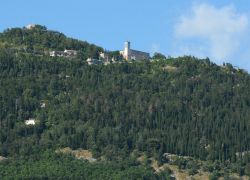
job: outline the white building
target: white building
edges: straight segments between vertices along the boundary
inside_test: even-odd
[[[109,61],[109,55],[108,54],[104,52],[100,52],[99,55],[99,59],[103,59],[105,61]]]
[[[69,50],[65,49],[64,51],[64,55],[70,57],[78,56],[77,55],[77,51],[75,50]]]
[[[51,57],[63,57],[72,58],[77,56],[77,51],[75,50],[69,50],[65,49],[64,51],[50,51],[49,54]]]
[[[36,120],[31,118],[29,120],[25,120],[25,125],[31,126],[30,125],[34,126],[36,124]]]
[[[45,108],[46,107],[46,103],[45,102],[41,102],[40,105],[41,108]]]
[[[36,24],[30,24],[26,26],[26,29],[30,30],[36,27]]]
[[[101,60],[90,58],[89,58],[85,61],[87,61],[88,65],[92,65],[103,64],[103,61]]]
[[[55,57],[56,55],[56,51],[50,51],[49,54],[51,57]]]
[[[64,56],[64,52],[62,51],[52,51],[49,53],[51,57],[63,57]]]
[[[125,44],[124,50],[122,51],[120,51],[120,53],[123,57],[124,59],[129,60],[146,60],[150,59],[150,54],[145,52],[134,50],[130,48],[131,43],[128,41],[126,41]]]

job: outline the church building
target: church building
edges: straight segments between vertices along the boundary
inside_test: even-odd
[[[130,46],[130,42],[128,41],[125,42],[125,47],[123,51],[120,51],[120,53],[123,57],[124,59],[129,60],[146,60],[150,59],[150,54],[148,53],[135,50],[131,49]]]

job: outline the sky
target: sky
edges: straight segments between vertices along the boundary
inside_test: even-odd
[[[93,43],[102,47],[108,50],[122,50],[126,40],[130,41],[133,49],[149,52],[152,54],[158,52],[174,57],[186,55],[190,55],[202,58],[210,57],[210,60],[220,65],[224,62],[233,64],[235,66],[250,71],[250,0],[155,0],[69,0],[2,0],[0,8],[0,31],[14,27],[22,27],[31,24],[36,24],[45,25],[48,29],[60,31],[68,36]]]

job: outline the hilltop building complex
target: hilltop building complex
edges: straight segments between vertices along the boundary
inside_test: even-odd
[[[128,61],[135,60],[135,61],[140,60],[149,60],[150,58],[150,54],[145,52],[134,50],[130,48],[130,44],[132,44],[128,41],[126,41],[125,44],[124,50],[116,52],[118,53],[118,56],[113,54],[111,53],[113,52],[104,51],[106,52],[100,52],[99,55],[99,59],[89,58],[86,60],[89,65],[93,65],[102,64],[107,65],[111,63],[119,63],[119,60],[120,58]]]
[[[124,50],[119,52],[121,53],[120,54],[122,55],[124,59],[129,60],[139,60],[150,59],[150,54],[148,53],[135,50],[131,49],[130,47],[131,43],[128,41],[126,41],[125,44]]]

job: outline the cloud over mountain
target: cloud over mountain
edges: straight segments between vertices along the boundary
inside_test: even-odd
[[[212,5],[206,4],[201,4],[197,5],[194,5],[191,12],[188,14],[180,16],[180,20],[175,26],[175,34],[179,40],[184,40],[192,39],[192,47],[195,43],[195,48],[191,48],[190,53],[191,54],[197,55],[197,53],[201,54],[205,54],[213,58],[220,63],[233,57],[241,47],[241,41],[244,36],[247,32],[249,20],[246,14],[237,12],[232,5],[219,8]],[[202,52],[195,52],[196,51],[204,51]]]

